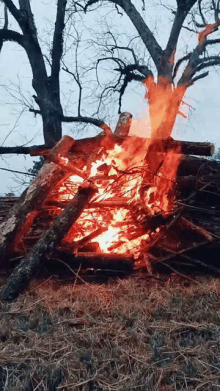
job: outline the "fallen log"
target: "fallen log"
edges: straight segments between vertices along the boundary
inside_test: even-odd
[[[0,265],[4,270],[7,266],[7,260],[9,259],[14,248],[21,238],[30,228],[37,213],[38,208],[40,208],[46,199],[54,189],[54,187],[59,185],[63,180],[69,176],[69,173],[53,163],[45,163],[34,180],[31,183],[29,187],[22,195],[17,203],[10,210],[8,214],[0,225]],[[74,140],[70,137],[64,136],[50,152],[52,154],[61,154],[65,157],[74,143]]]
[[[97,136],[83,139],[75,140],[74,146],[71,149],[71,153],[72,159],[75,157],[87,159],[92,155],[98,151],[103,146],[107,149],[115,148],[114,147],[115,144],[121,145],[125,147],[130,144],[135,146],[135,150],[143,150],[143,147],[147,148],[151,141],[150,138],[143,138],[135,136],[124,136],[120,135],[120,132],[126,134],[127,130],[126,125],[124,130],[122,126],[121,129],[117,131],[117,134],[114,133],[108,136],[101,134]],[[161,152],[166,152],[170,150],[174,150],[184,155],[212,156],[214,152],[214,144],[207,142],[191,142],[178,140],[174,140],[171,138],[164,140],[154,140],[154,146],[150,152],[156,153]],[[47,155],[49,150],[41,148],[38,150],[35,148],[31,149],[31,147],[29,152],[31,156]]]
[[[134,260],[133,256],[129,256],[118,254],[114,254],[90,252],[81,252],[77,254],[68,253],[67,251],[58,254],[60,259],[64,258],[61,256],[65,254],[65,260],[67,263],[69,265],[76,268],[81,265],[82,268],[86,268],[105,269],[120,270],[126,272],[133,272]]]
[[[6,301],[11,301],[17,297],[21,290],[25,288],[31,278],[38,270],[40,265],[48,251],[52,252],[60,242],[72,225],[78,218],[81,214],[85,207],[85,206],[97,190],[92,182],[86,182],[79,188],[77,193],[63,212],[55,220],[51,227],[47,230],[45,234],[36,244],[32,249],[26,258],[24,258],[14,270],[3,287],[1,294],[2,299]]]

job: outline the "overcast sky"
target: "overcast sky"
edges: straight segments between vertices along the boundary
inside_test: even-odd
[[[43,144],[41,120],[27,110],[21,115],[22,106],[15,97],[19,98],[18,85],[24,94],[23,100],[30,99],[34,92],[31,86],[32,75],[25,52],[17,45],[9,42],[4,44],[0,57],[0,71],[1,81],[0,85],[7,86],[7,91],[1,87],[0,110],[0,145],[11,146],[27,144],[32,145]],[[199,81],[187,91],[184,101],[191,106],[183,105],[180,109],[189,117],[185,119],[179,116],[173,133],[173,138],[196,141],[210,141],[215,143],[217,150],[220,146],[220,131],[219,127],[220,113],[220,68],[211,70],[208,77]],[[122,111],[130,111],[133,115],[132,132],[142,136],[149,136],[149,125],[146,101],[144,99],[144,87],[132,82],[123,99]],[[83,34],[88,36],[88,29],[96,27],[100,34],[104,31],[106,21],[110,26],[115,24],[115,29],[125,33],[121,39],[126,43],[127,35],[136,33],[127,16],[116,15],[112,6],[95,13],[90,13],[81,21],[77,21],[77,26],[84,26]],[[51,43],[51,33],[55,16],[55,0],[46,1],[32,0],[31,3],[40,37],[44,46]],[[146,10],[143,14],[150,27],[154,30],[163,48],[168,37],[171,24],[171,13],[161,6],[155,7],[156,0],[147,1]],[[76,115],[76,105],[78,94],[77,87],[70,84],[70,79],[64,74],[61,81],[62,99],[68,115]],[[1,155],[0,167],[24,171],[33,166],[33,159],[28,156],[18,155]],[[0,194],[8,193],[12,188],[15,192],[19,192],[19,183],[15,183],[20,176],[15,177],[12,173],[0,170]],[[68,134],[75,138],[85,137],[96,135],[100,131],[90,125],[83,134],[79,135],[79,127],[74,124],[63,126],[63,133]],[[178,48],[178,56],[182,55],[184,46],[194,46],[196,38],[186,30],[183,30]],[[113,129],[117,120],[117,107],[113,101],[111,107],[103,108],[103,113],[108,113],[107,117]],[[93,54],[88,47],[80,49],[80,58],[89,61]],[[85,97],[84,115],[90,114],[93,108],[89,106],[89,101],[92,106],[92,97],[90,96],[87,102]],[[103,66],[100,70],[100,78],[102,82],[108,76],[108,70]],[[71,50],[75,49],[68,46],[69,54],[67,62],[71,67]],[[10,17],[10,28],[15,28],[15,24]],[[175,0],[169,0],[167,4],[175,4]],[[85,96],[90,90],[85,86]],[[1,15],[3,15],[3,7],[0,3]]]

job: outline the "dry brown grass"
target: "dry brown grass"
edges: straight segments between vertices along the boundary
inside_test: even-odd
[[[28,391],[39,390],[128,391],[153,391],[196,390],[203,391],[220,390],[220,279],[197,277],[195,282],[172,276],[162,281],[149,279],[145,276],[133,276],[123,280],[119,279],[102,284],[74,281],[64,284],[51,277],[47,282],[35,281],[27,293],[21,295],[17,301],[11,304],[0,304],[0,390],[23,390]]]

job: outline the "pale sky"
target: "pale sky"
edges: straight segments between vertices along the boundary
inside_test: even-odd
[[[1,86],[0,111],[0,145],[8,146],[23,145],[35,145],[43,143],[41,120],[27,110],[21,115],[22,106],[15,97],[20,98],[19,89],[24,93],[23,101],[30,98],[34,93],[31,84],[32,75],[25,52],[18,45],[10,42],[4,44],[0,57],[0,67],[1,85],[8,86],[7,91]],[[220,148],[220,131],[219,127],[220,113],[220,67],[211,70],[208,77],[197,82],[189,88],[184,100],[188,105],[183,105],[180,109],[189,117],[185,119],[179,116],[172,136],[177,139],[196,141],[209,141],[216,144],[216,149]],[[135,30],[126,16],[122,17],[113,12],[113,7],[109,6],[106,14],[106,7],[95,13],[89,13],[80,20],[76,20],[76,26],[83,28],[82,36],[85,40],[88,36],[88,29],[96,29],[100,36],[105,30],[105,21],[111,27],[119,32],[121,42],[127,43],[128,36],[136,35]],[[131,131],[136,132],[141,136],[149,136],[149,125],[146,101],[144,99],[144,88],[137,83],[131,83],[123,99],[122,111],[130,111],[133,115],[133,125]],[[154,0],[150,0],[143,15],[148,24],[154,31],[162,47],[166,44],[171,25],[170,20],[171,14],[161,6],[155,7]],[[43,1],[37,0],[32,0],[31,4],[39,32],[39,36],[46,46],[51,40],[52,23],[54,19],[56,2],[52,0]],[[77,86],[63,73],[61,80],[62,99],[67,115],[76,115],[76,105],[78,94]],[[23,171],[33,166],[33,159],[26,155],[0,155],[0,167]],[[19,192],[19,185],[14,181],[18,179],[11,173],[0,170],[0,196],[12,189]],[[96,135],[100,130],[90,126],[86,128],[86,133],[79,135],[80,127],[75,124],[63,125],[63,134],[68,134],[74,138],[78,138]],[[89,87],[94,81],[85,78],[83,114],[89,116],[92,112],[92,98],[89,94]],[[177,52],[179,58],[186,44],[190,48],[196,41],[187,30],[183,30]],[[103,108],[103,112],[107,113],[109,122],[113,129],[117,121],[118,116],[117,112],[118,106],[113,102],[109,107]],[[79,58],[87,65],[94,54],[89,44],[86,48],[80,48]],[[107,64],[100,67],[100,80],[104,82],[109,75]],[[70,53],[76,49],[65,44],[68,50],[67,61],[68,66],[73,70],[74,64]],[[16,28],[11,16],[10,21],[10,28]],[[175,4],[175,0],[170,0],[165,3]],[[3,12],[3,5],[0,4],[1,16]],[[142,47],[140,43],[139,48],[141,53]],[[220,51],[216,49],[215,54]],[[136,2],[141,4],[141,0]],[[189,105],[193,106],[189,110]]]

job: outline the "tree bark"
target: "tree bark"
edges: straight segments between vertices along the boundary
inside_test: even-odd
[[[19,241],[23,234],[29,230],[35,217],[36,217],[37,211],[42,205],[45,200],[49,195],[55,186],[59,186],[59,183],[69,176],[69,172],[62,169],[54,163],[45,163],[39,172],[37,176],[32,182],[27,190],[22,195],[18,203],[16,203],[4,220],[0,225],[0,233],[1,231],[0,240],[0,265],[4,268],[6,267],[8,259],[13,251],[14,247]],[[56,155],[59,153],[65,156],[75,142],[71,137],[65,136],[50,152],[51,154],[55,153]]]
[[[21,261],[19,265],[15,268],[2,290],[1,295],[2,299],[6,301],[11,301],[17,297],[21,290],[25,288],[33,274],[37,272],[41,263],[43,260],[47,251],[53,251],[70,228],[80,215],[88,202],[97,190],[92,182],[87,182],[81,186],[71,202],[61,214],[61,215],[56,218],[52,226],[47,230],[45,234],[37,243],[30,252],[28,256]]]

